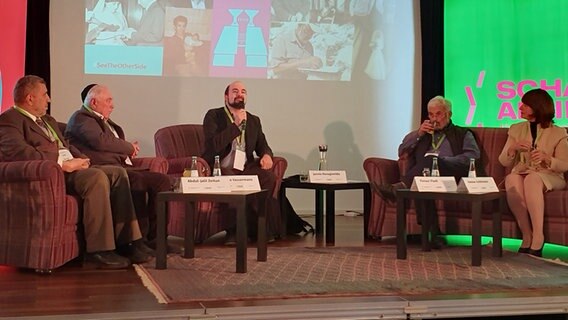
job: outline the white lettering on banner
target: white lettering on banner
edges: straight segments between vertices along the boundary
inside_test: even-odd
[[[309,170],[309,182],[314,183],[347,183],[346,171],[342,170]]]
[[[454,177],[428,177],[418,176],[414,178],[411,188],[412,191],[427,192],[453,192],[457,191],[457,186]]]

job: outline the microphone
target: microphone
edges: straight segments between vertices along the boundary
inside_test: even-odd
[[[239,126],[241,131],[245,130],[246,126],[246,119],[243,119],[241,122],[240,126]]]

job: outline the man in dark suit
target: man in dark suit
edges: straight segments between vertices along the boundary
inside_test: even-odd
[[[83,104],[70,118],[67,125],[65,135],[71,144],[88,156],[93,164],[122,166],[126,169],[130,183],[133,199],[142,233],[149,246],[155,248],[156,228],[156,222],[155,199],[158,192],[171,190],[172,183],[167,175],[161,173],[138,169],[132,166],[132,158],[136,157],[140,149],[138,142],[126,142],[124,131],[120,126],[110,119],[114,106],[112,94],[106,86],[90,84],[81,93]]]
[[[135,215],[130,193],[128,178],[124,169],[116,166],[102,166],[92,167],[87,156],[68,144],[60,131],[56,120],[46,113],[50,100],[44,80],[39,77],[30,75],[19,79],[14,88],[14,98],[15,106],[0,115],[0,151],[3,161],[50,160],[57,161],[63,169],[67,191],[80,197],[83,201],[82,221],[86,245],[86,260],[97,263],[101,268],[127,268],[130,262],[141,263],[150,260],[152,251],[141,242],[141,233]]]
[[[247,91],[245,85],[238,80],[226,87],[224,96],[225,106],[208,110],[204,118],[203,124],[205,139],[205,149],[202,157],[213,167],[215,156],[219,156],[223,175],[257,175],[261,188],[269,190],[266,205],[268,225],[268,239],[271,240],[278,231],[280,211],[277,199],[273,196],[277,178],[271,170],[273,153],[268,144],[262,129],[260,118],[246,111]],[[227,232],[226,242],[233,243],[234,229],[230,228]],[[249,231],[253,238],[256,229],[251,227]],[[255,159],[254,152],[260,159]]]

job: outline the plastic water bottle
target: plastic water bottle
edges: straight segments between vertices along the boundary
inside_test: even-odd
[[[475,160],[474,158],[470,158],[469,168],[468,177],[471,178],[475,178],[476,176]]]
[[[318,165],[318,170],[327,170],[327,162],[326,158],[328,147],[327,145],[320,145],[318,146],[320,157]]]
[[[439,158],[435,157],[432,159],[432,163],[431,176],[434,177],[439,177],[440,175],[438,164],[438,159]]]
[[[192,159],[190,171],[190,177],[199,177],[199,173],[197,163],[197,156],[192,156]]]
[[[215,176],[221,176],[221,172],[220,159],[218,155],[216,157],[215,155],[214,165],[212,175]]]

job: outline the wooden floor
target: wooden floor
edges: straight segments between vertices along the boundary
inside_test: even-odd
[[[152,312],[156,314],[165,311],[200,308],[199,304],[159,304],[154,296],[144,287],[133,269],[113,271],[109,270],[96,270],[76,260],[58,269],[50,275],[40,275],[30,271],[0,266],[0,317],[22,317],[68,315],[81,315],[110,314],[129,312]],[[363,242],[361,216],[354,217],[338,216],[336,222],[336,246],[379,246],[387,244],[392,245],[394,240],[373,241]],[[310,234],[304,237],[293,236],[277,241],[269,246],[325,246],[324,241]],[[220,235],[209,240],[200,246],[221,246],[224,236]],[[558,296],[561,292],[533,292],[532,295],[547,295]],[[238,302],[223,302],[218,305],[227,307],[243,305]],[[565,315],[548,315],[546,319],[567,319]],[[291,304],[290,300],[280,302],[271,300],[271,304]],[[543,315],[527,319],[545,319]],[[181,238],[172,240],[181,243]],[[463,295],[460,299],[469,299]],[[264,300],[258,305],[266,304]],[[355,300],[361,302],[361,297]],[[101,315],[93,318],[103,318]],[[518,315],[513,319],[519,319]],[[311,218],[306,219],[313,222]]]

